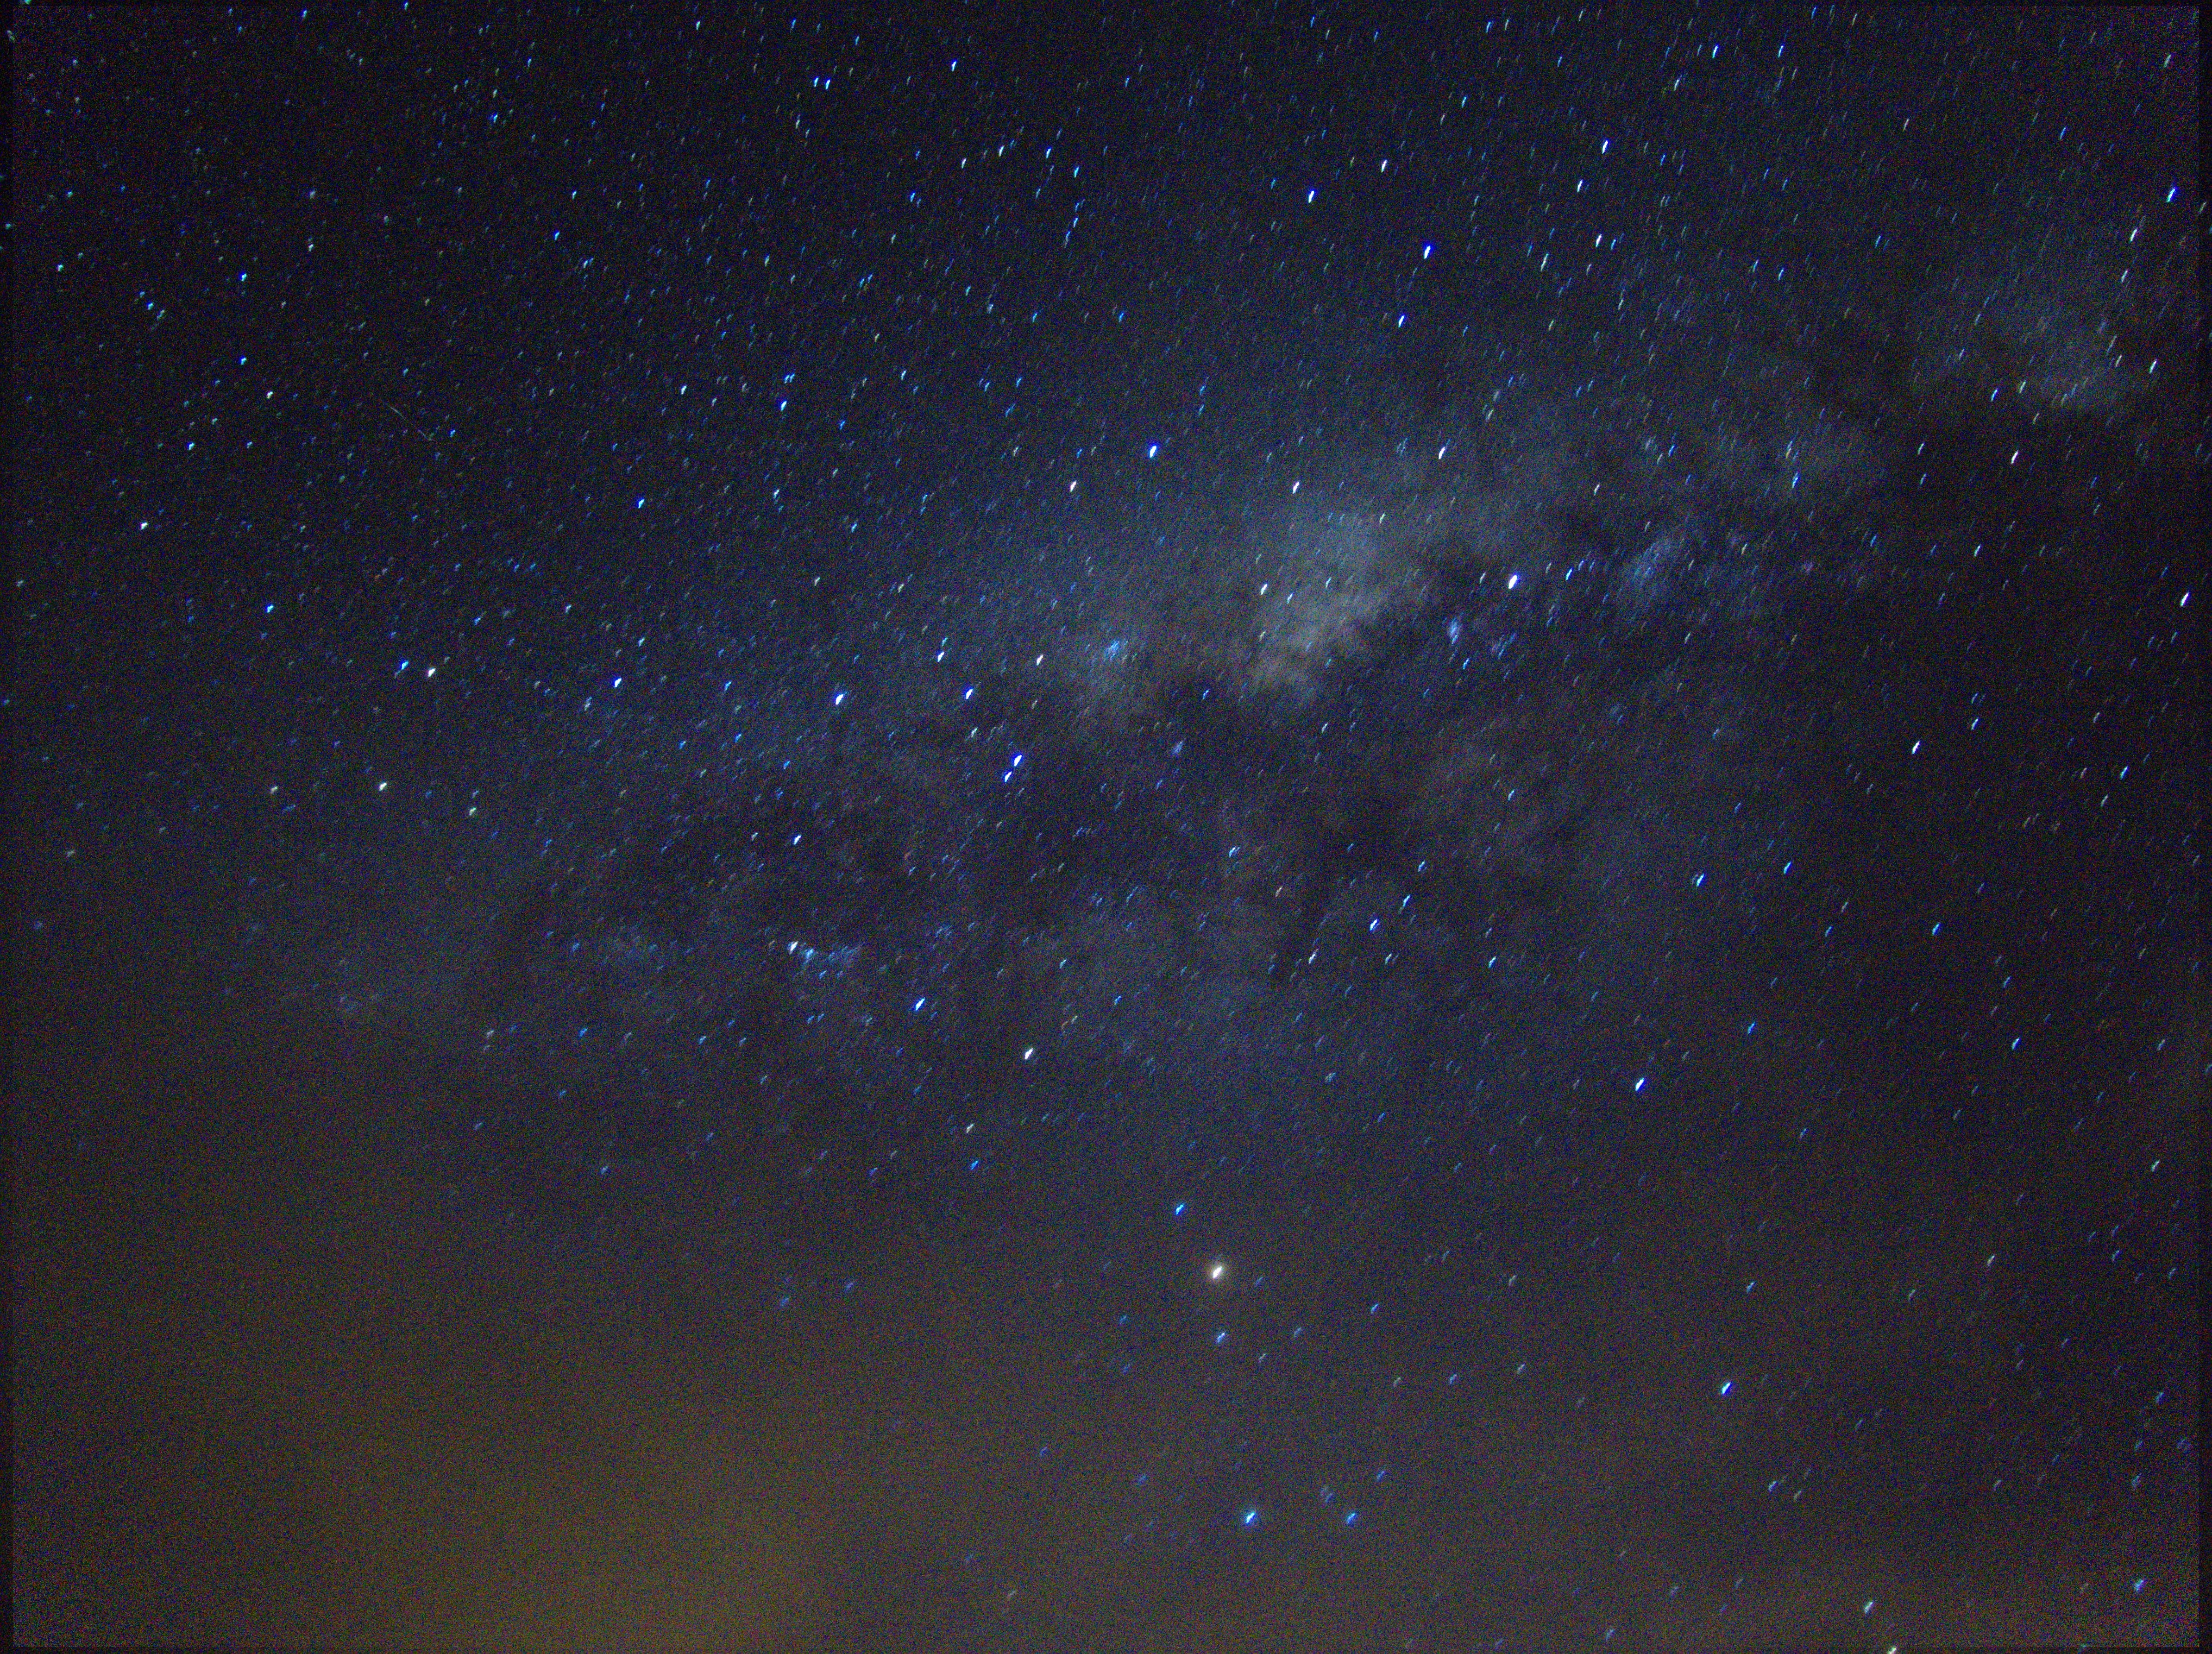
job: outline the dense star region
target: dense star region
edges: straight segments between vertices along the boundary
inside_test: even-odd
[[[854,31],[720,9],[590,8],[501,15],[28,10],[15,23],[16,792],[15,1633],[23,1642],[602,1645],[775,1650],[1342,1650],[2192,1641],[2198,1631],[2199,637],[2197,21],[2189,11],[1126,15],[1068,34],[890,16]]]

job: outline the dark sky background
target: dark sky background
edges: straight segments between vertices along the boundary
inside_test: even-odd
[[[839,30],[738,9],[19,11],[14,19],[15,1630],[23,1640],[692,1645],[751,1650],[1168,1651],[2191,1641],[2198,1626],[2199,620],[2197,25],[2188,12],[1373,14],[1164,9],[1046,33],[1013,11]]]

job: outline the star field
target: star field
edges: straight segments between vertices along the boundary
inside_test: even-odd
[[[15,1624],[19,1640],[1023,1651],[2192,1642],[2197,1632],[2200,1003],[2197,28],[2186,11],[1308,15],[1244,7],[1048,26],[890,13],[859,28],[712,9],[25,12],[15,25],[16,547]]]

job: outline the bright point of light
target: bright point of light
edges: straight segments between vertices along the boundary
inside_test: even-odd
[[[1218,1282],[1224,1280],[1230,1273],[1230,1267],[1224,1260],[1216,1259],[1209,1267],[1207,1273],[1209,1280]]]

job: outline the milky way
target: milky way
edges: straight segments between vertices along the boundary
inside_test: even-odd
[[[1570,19],[1101,24],[1077,42],[890,19],[860,35],[650,10],[453,20],[33,13],[18,27],[19,931],[17,1630],[31,1639],[1012,1650],[2191,1640],[2197,1607],[2197,40],[2187,13]]]

